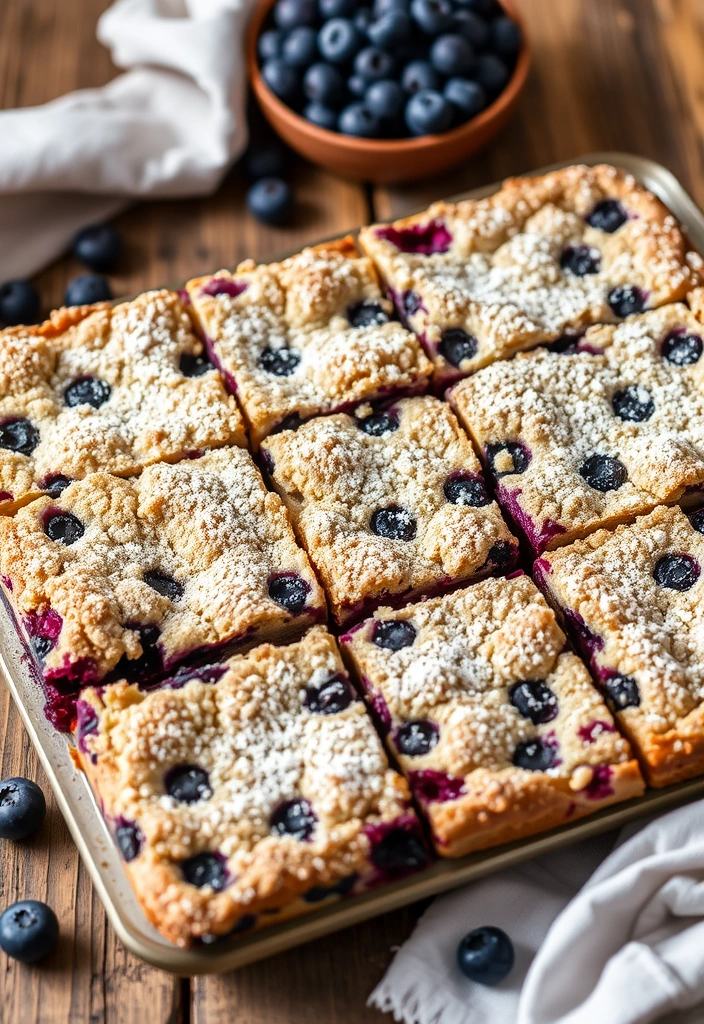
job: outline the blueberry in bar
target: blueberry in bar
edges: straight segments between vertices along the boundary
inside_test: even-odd
[[[362,680],[369,703],[428,823],[439,855],[452,858],[543,831],[644,792],[639,767],[581,660],[566,647],[565,637],[547,603],[528,576],[519,575],[509,579],[493,579],[395,611],[385,607],[341,638],[342,648]]]
[[[611,322],[684,297],[697,279],[688,259],[686,240],[674,219],[662,203],[627,174],[605,164],[597,167],[573,166],[535,178],[509,179],[497,193],[485,199],[433,204],[426,212],[390,224],[369,226],[360,232],[360,246],[374,261],[403,319],[417,334],[435,363],[435,384],[445,384],[520,350],[576,333],[597,322]],[[701,265],[699,256],[689,261]]]
[[[197,459],[148,467],[138,478],[126,479],[98,473],[69,485],[57,499],[43,497],[22,508],[14,517],[0,517],[0,583],[40,665],[47,694],[49,716],[59,728],[69,726],[78,687],[99,682],[111,672],[142,679],[170,667],[190,653],[220,645],[283,638],[302,631],[325,614],[325,600],[305,553],[297,546],[287,514],[279,498],[267,490],[248,452],[235,447],[213,451]]]
[[[398,603],[420,593],[437,592],[467,580],[494,572],[510,572],[516,562],[517,546],[488,491],[471,444],[447,405],[429,396],[404,399],[378,413],[361,407],[357,416],[338,414],[316,419],[268,438],[262,448],[265,463],[327,592],[336,621],[341,624],[370,611],[381,602]]]
[[[57,497],[68,482],[101,470],[126,477],[137,473],[145,466],[163,461],[173,461],[213,447],[246,444],[244,424],[235,399],[227,393],[220,377],[208,359],[179,294],[158,290],[113,307],[106,304],[58,310],[40,326],[9,328],[0,332],[0,512],[11,513],[41,492]]]
[[[546,554],[536,563],[537,577],[550,600],[559,608],[590,665],[622,729],[629,737],[639,757],[649,785],[660,787],[704,773],[704,704],[701,627],[704,592],[701,569],[704,564],[704,517],[697,510],[689,517],[679,508],[662,507],[612,531],[602,530],[559,551]]]
[[[255,446],[272,431],[321,413],[347,410],[359,402],[424,390],[432,368],[415,337],[392,317],[393,303],[383,297],[372,262],[358,253],[351,238],[307,249],[282,263],[258,266],[250,260],[240,265],[233,276],[224,270],[212,277],[195,279],[186,286],[208,348],[242,405]]]
[[[182,946],[238,934],[293,916],[425,867],[429,857],[404,778],[391,769],[363,702],[356,697],[332,637],[317,626],[299,642],[282,648],[265,644],[220,666],[216,680],[205,669],[182,686],[168,683],[149,693],[125,682],[82,692],[75,732],[77,753],[119,848],[136,895],[149,919],[170,940]]]
[[[704,488],[704,392],[703,379],[704,324],[697,312],[678,302],[628,319],[619,324],[591,327],[572,352],[558,353],[541,349],[487,367],[457,385],[449,392],[450,402],[484,458],[501,507],[528,539],[536,554],[570,542],[599,528],[615,526],[664,503],[690,499]],[[702,288],[692,293],[694,302],[701,299]]]

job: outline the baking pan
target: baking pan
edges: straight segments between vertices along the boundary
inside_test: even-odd
[[[655,791],[547,832],[457,860],[436,861],[424,871],[362,895],[335,903],[306,915],[208,948],[180,949],[164,939],[146,919],[129,884],[119,854],[83,774],[74,767],[66,737],[56,731],[43,714],[44,696],[33,661],[16,631],[10,610],[0,601],[0,671],[8,685],[30,737],[48,777],[56,799],[112,925],[123,944],[137,956],[156,967],[182,975],[225,972],[410,903],[450,889],[525,860],[647,816],[654,815],[704,796],[704,777]],[[662,200],[684,226],[694,247],[704,253],[704,215],[671,173],[664,167],[644,157],[619,153],[596,153],[528,173],[537,174],[578,162],[588,164],[611,163],[631,173]],[[480,198],[498,189],[495,183],[453,198]]]

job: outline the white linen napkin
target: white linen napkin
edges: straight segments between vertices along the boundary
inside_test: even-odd
[[[704,1020],[704,801],[623,831],[610,855],[615,836],[599,837],[500,873],[434,900],[368,1001],[406,1024],[652,1024],[702,1024]],[[454,956],[462,935],[481,925],[501,926],[513,939],[516,955],[515,968],[503,982],[492,988],[473,984],[460,973]]]
[[[39,107],[0,111],[0,281],[29,275],[61,254],[79,228],[110,216],[135,197],[173,197],[211,192],[246,145],[245,101],[246,79],[242,42],[250,0],[118,0],[100,18],[97,38],[111,50],[113,61],[126,71],[102,88],[77,91]]]

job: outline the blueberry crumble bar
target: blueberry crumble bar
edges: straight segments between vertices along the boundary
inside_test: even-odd
[[[356,417],[341,413],[309,421],[294,431],[285,431],[267,439],[261,450],[273,482],[289,510],[295,527],[325,587],[336,619],[340,624],[375,608],[382,600],[399,603],[419,593],[441,590],[483,574],[512,570],[518,549],[485,485],[472,446],[448,406],[432,397],[405,398],[381,412],[360,409]]]
[[[497,193],[485,199],[433,204],[426,212],[386,225],[373,225],[360,231],[360,245],[376,264],[404,321],[416,332],[435,363],[435,380],[441,385],[518,351],[567,334],[577,334],[595,322],[610,322],[684,297],[696,281],[683,233],[665,206],[630,176],[608,165],[592,167],[574,166],[539,177],[509,179]]]
[[[501,506],[526,536],[536,553],[568,543],[600,527],[609,527],[702,490],[704,483],[704,391],[700,361],[704,347],[702,322],[693,311],[678,303],[629,318],[619,325],[593,326],[571,352],[560,354],[542,349],[485,368],[451,389],[450,402],[482,453]]]
[[[368,701],[430,825],[436,849],[443,856],[454,857],[548,829],[621,800],[642,794],[644,787],[638,766],[581,660],[566,648],[564,635],[541,594],[526,575],[506,579],[494,579],[395,611],[385,607],[341,638],[342,647],[362,679]]]
[[[237,447],[210,452],[198,459],[152,466],[133,480],[98,473],[69,485],[58,499],[43,497],[20,510],[15,517],[0,517],[0,576],[12,608],[40,662],[54,720],[65,727],[67,711],[59,695],[101,680],[112,671],[145,676],[170,667],[191,652],[227,643],[278,639],[300,631],[325,614],[324,598],[305,553],[297,546],[286,512],[277,496],[266,489],[249,453]]]
[[[243,421],[234,398],[227,394],[220,377],[209,360],[177,293],[157,290],[111,308],[108,304],[58,310],[40,326],[9,328],[0,332],[0,512],[10,513],[42,492],[57,497],[68,482],[100,470],[127,477],[156,462],[173,461],[209,449],[231,444],[246,445]]]
[[[704,556],[704,515],[696,510],[689,519],[681,509],[662,507],[628,525],[601,531],[556,552],[547,554],[536,563],[537,577],[549,598],[559,607],[586,657],[621,726],[639,755],[649,784],[659,787],[704,773],[704,645],[702,637],[702,608],[704,604],[704,582],[700,579]]]
[[[356,698],[333,638],[318,626],[297,643],[281,649],[267,644],[218,666],[202,669],[185,683],[176,679],[149,693],[124,681],[105,688],[82,691],[75,734],[78,756],[119,847],[136,894],[148,917],[167,938],[182,946],[238,934],[301,913],[424,867],[428,856],[405,779],[391,768],[362,701]]]
[[[372,261],[359,255],[351,238],[307,249],[281,263],[258,266],[251,260],[240,265],[232,276],[227,271],[191,281],[187,287],[201,329],[212,356],[241,403],[255,445],[275,429],[299,422],[317,414],[348,409],[360,401],[424,390],[432,368],[414,336],[392,317],[393,305],[382,295]]]

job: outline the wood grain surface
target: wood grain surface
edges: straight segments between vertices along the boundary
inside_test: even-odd
[[[701,205],[704,200],[704,1],[693,0],[519,0],[533,49],[533,70],[517,115],[491,147],[461,168],[435,180],[396,189],[369,188],[345,182],[299,161],[290,170],[298,204],[295,222],[285,230],[264,228],[247,215],[243,198],[247,181],[235,167],[214,196],[190,200],[144,203],[127,210],[115,220],[128,248],[123,268],[110,279],[115,294],[127,294],[233,264],[248,256],[261,260],[368,221],[404,214],[430,201],[511,174],[596,150],[623,150],[650,156],[670,167]],[[379,1024],[386,1018],[365,1006],[367,997],[392,957],[392,947],[406,939],[422,907],[407,908],[226,976],[178,980],[142,964],[125,951],[112,933],[54,802],[49,799],[49,813],[40,834],[21,844],[0,843],[0,908],[19,898],[45,899],[56,909],[61,925],[61,946],[41,967],[24,967],[0,955],[0,1022],[6,1024],[268,1024]],[[95,38],[95,21],[107,4],[102,0],[0,0],[0,108],[39,104],[75,88],[100,86],[117,72]],[[48,788],[6,691],[0,687],[1,776],[26,775]],[[44,271],[36,279],[46,310],[60,303],[67,280],[80,270],[68,256]]]

